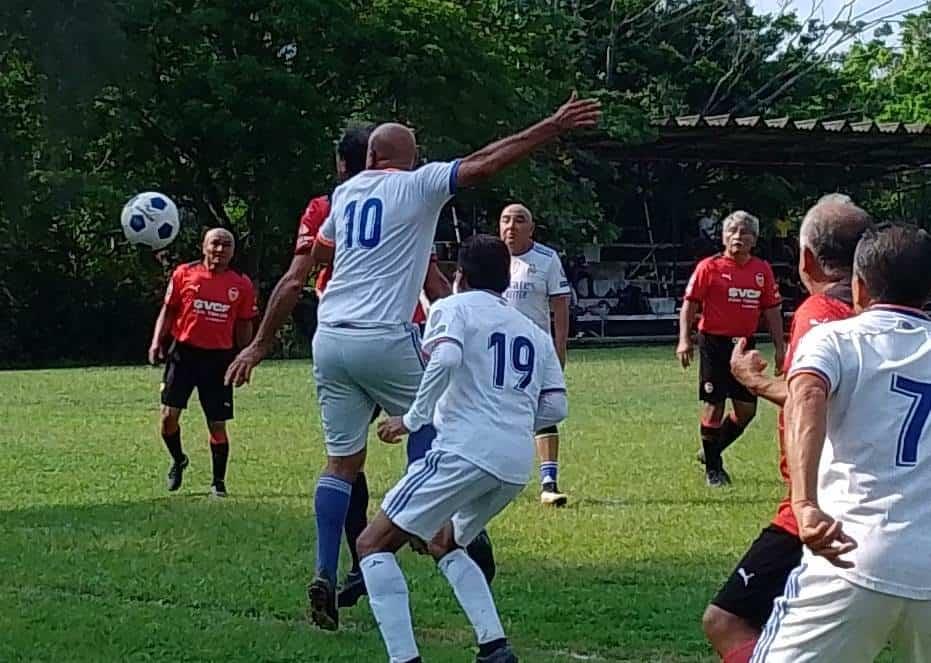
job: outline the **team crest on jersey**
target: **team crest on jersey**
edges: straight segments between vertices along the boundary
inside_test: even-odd
[[[228,289],[228,297],[231,302],[235,302],[239,296],[239,291],[237,287],[232,287]]]
[[[528,266],[528,272],[531,274],[535,274],[537,271],[536,265],[533,263],[529,263]]]
[[[705,393],[710,395],[714,390],[714,386],[712,382],[705,382],[704,385],[704,389]]]
[[[755,280],[758,287],[763,287],[765,283],[765,281],[763,273],[757,273],[755,276]]]

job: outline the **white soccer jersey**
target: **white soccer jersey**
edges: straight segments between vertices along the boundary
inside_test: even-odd
[[[372,325],[410,323],[425,279],[440,212],[455,192],[458,161],[448,163],[431,163],[415,171],[373,170],[363,171],[335,189],[331,199],[331,212],[318,233],[318,240],[336,246],[332,277],[321,299],[318,319],[321,324],[334,325],[347,322]]]
[[[437,404],[433,420],[438,434],[432,448],[456,453],[504,482],[525,484],[534,464],[534,422],[541,392],[565,390],[564,378],[551,338],[500,297],[485,291],[469,291],[442,299],[435,303],[426,327],[423,346],[427,354],[440,342],[454,342],[462,348],[462,364],[452,372],[447,388]]]
[[[860,544],[848,557],[855,565],[852,569],[838,571],[850,582],[875,591],[912,599],[931,600],[931,424],[931,320],[915,311],[890,307],[875,307],[856,317],[815,327],[800,342],[789,377],[806,372],[822,376],[829,386],[826,442],[819,468],[819,500],[822,510],[843,523],[844,530]],[[809,565],[828,565],[826,559],[810,556]]]
[[[570,294],[571,289],[558,255],[556,251],[539,243],[534,242],[530,250],[520,255],[512,255],[510,264],[511,278],[510,285],[504,295],[508,301],[548,334],[550,333],[550,297]]]

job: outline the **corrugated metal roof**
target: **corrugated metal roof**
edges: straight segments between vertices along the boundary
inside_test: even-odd
[[[812,133],[824,132],[837,133],[867,133],[931,135],[931,127],[928,123],[878,122],[869,119],[855,122],[844,120],[823,121],[815,118],[803,119],[793,119],[788,117],[772,118],[763,118],[759,115],[738,117],[732,114],[704,116],[699,114],[660,118],[651,122],[655,126],[669,129],[684,128],[692,129],[699,127],[771,129]]]

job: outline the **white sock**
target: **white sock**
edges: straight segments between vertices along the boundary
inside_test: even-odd
[[[414,636],[409,604],[408,590],[405,579],[394,555],[390,553],[376,553],[363,558],[360,564],[369,597],[369,603],[377,622],[387,649],[391,663],[405,663],[419,656]]]
[[[473,627],[479,644],[482,644],[505,637],[503,629],[487,581],[477,564],[461,549],[457,549],[442,558],[438,563],[438,567],[452,587],[457,598]]]

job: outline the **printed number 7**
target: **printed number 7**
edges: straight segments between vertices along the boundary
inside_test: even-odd
[[[919,443],[931,411],[931,384],[916,381],[897,374],[893,376],[891,388],[893,392],[910,398],[912,403],[903,426],[899,434],[896,463],[900,467],[911,467],[917,464]]]

